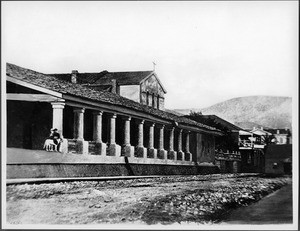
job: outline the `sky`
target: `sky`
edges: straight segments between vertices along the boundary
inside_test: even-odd
[[[166,89],[165,107],[170,109],[203,108],[236,97],[256,95],[267,95],[295,97],[298,90],[298,1],[216,1],[212,2],[196,1],[164,1],[96,2],[72,1],[64,2],[45,1],[35,2],[2,2],[1,22],[2,32],[2,61],[11,63],[43,73],[70,73],[73,69],[80,72],[121,71],[133,71],[152,70],[155,61],[155,71]]]

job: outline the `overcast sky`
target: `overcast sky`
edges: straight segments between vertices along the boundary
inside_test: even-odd
[[[169,108],[202,108],[235,97],[257,95],[295,96],[298,78],[298,1],[269,1],[265,2],[253,1],[180,2],[157,2],[46,2],[2,2],[2,39],[3,61],[45,73],[66,73],[76,70],[82,72],[153,70],[153,60],[157,64],[155,71],[167,90],[165,105]]]

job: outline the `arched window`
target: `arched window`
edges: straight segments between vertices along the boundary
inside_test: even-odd
[[[149,103],[149,92],[147,90],[146,97],[146,104],[148,107]]]
[[[152,95],[152,107],[155,108],[156,108],[155,103],[155,96],[153,92]]]

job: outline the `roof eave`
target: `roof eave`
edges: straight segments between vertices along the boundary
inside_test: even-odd
[[[22,86],[27,87],[33,90],[39,91],[47,94],[61,98],[63,97],[62,93],[57,91],[50,90],[44,87],[39,86],[28,82],[18,78],[14,77],[13,77],[6,75],[6,80],[12,83],[18,84]]]

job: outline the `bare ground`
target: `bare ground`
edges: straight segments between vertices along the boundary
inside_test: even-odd
[[[291,178],[287,177],[275,178],[268,178],[238,174],[231,174],[221,175],[178,176],[171,176],[147,179],[124,180],[100,182],[94,181],[52,183],[54,184],[36,184],[14,185],[7,186],[7,223],[12,224],[91,224],[104,223],[111,224],[128,223],[151,224],[168,224],[184,222],[209,223],[219,222],[222,218],[223,214],[232,209],[255,202],[272,192],[291,182]]]

